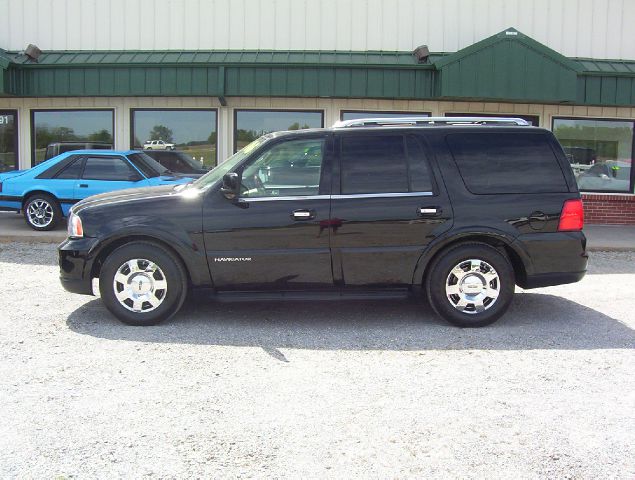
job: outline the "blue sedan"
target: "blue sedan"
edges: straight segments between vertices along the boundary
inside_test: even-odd
[[[137,151],[74,150],[54,157],[30,169],[8,172],[0,174],[0,210],[22,211],[28,225],[35,230],[51,230],[67,215],[71,206],[86,197],[115,190],[170,184],[178,184],[191,182],[192,178],[175,175],[150,157]]]

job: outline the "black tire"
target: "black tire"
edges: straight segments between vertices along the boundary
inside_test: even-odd
[[[49,194],[43,193],[37,193],[28,197],[24,204],[23,215],[28,226],[37,231],[48,231],[54,229],[59,223],[63,215],[60,204],[56,198]]]
[[[482,243],[464,243],[451,248],[437,256],[430,266],[425,285],[429,301],[435,312],[453,325],[466,328],[486,326],[495,322],[507,311],[513,297],[515,282],[513,269],[506,255],[490,245]],[[446,293],[446,282],[449,288],[460,285],[470,289],[468,277],[476,279],[489,287],[494,286],[491,290],[484,290],[487,292],[498,291],[498,296],[472,303],[466,301],[467,305],[462,312],[456,305],[460,305],[462,299],[478,298],[467,295]],[[460,283],[457,276],[451,273],[455,267],[467,269],[465,273],[465,285]],[[482,273],[490,273],[488,266],[493,268],[498,278],[488,283],[486,278],[481,277]],[[475,273],[470,270],[471,264],[466,262],[473,259],[482,262]],[[477,311],[477,303],[483,305],[484,311]]]
[[[187,274],[180,260],[168,250],[156,244],[148,242],[134,242],[122,246],[113,251],[105,260],[101,269],[99,280],[101,298],[109,311],[125,324],[137,326],[148,326],[157,324],[171,317],[179,311],[187,295]],[[159,305],[148,311],[142,311],[153,306],[148,302],[142,302],[141,311],[132,311],[134,304],[130,298],[122,302],[117,298],[116,289],[120,294],[124,290],[123,283],[114,284],[116,275],[121,267],[125,273],[131,270],[124,268],[124,264],[134,259],[142,260],[134,263],[142,269],[146,266],[145,260],[154,263],[158,268],[157,272],[150,274],[146,271],[141,271],[136,275],[129,273],[132,286],[135,277],[152,275],[154,280],[164,280],[167,284],[166,290],[156,289],[156,296],[161,296]],[[141,278],[138,289],[142,290],[141,280],[148,280]]]

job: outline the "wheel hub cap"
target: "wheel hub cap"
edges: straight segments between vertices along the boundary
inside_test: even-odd
[[[113,287],[115,295],[120,304],[127,309],[134,312],[149,312],[159,307],[163,302],[167,293],[167,280],[162,270],[154,263],[146,259],[131,259],[120,266],[115,275],[113,282]]]
[[[500,280],[498,274],[491,265],[481,259],[469,259],[460,262],[451,270],[446,280],[446,297],[452,306],[463,313],[474,314],[480,313],[492,307],[496,302],[500,292]]]

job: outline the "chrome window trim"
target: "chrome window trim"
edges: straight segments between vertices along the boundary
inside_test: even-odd
[[[239,202],[247,203],[252,202],[281,201],[311,200],[328,199],[332,199],[336,200],[341,199],[379,198],[417,197],[430,196],[434,196],[434,193],[430,191],[424,192],[381,193],[371,194],[348,194],[326,195],[291,196],[263,197],[243,197],[239,198]]]
[[[346,194],[339,194],[330,196],[333,199],[338,199],[361,198],[382,198],[405,197],[432,196],[435,194],[431,191],[426,191],[424,192],[404,192],[386,193],[382,193]]]

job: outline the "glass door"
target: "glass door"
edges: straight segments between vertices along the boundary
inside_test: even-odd
[[[18,169],[18,155],[17,120],[17,112],[14,110],[0,110],[0,172],[3,172]]]

